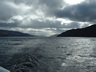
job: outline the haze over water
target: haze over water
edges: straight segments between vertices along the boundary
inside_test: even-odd
[[[11,71],[12,72],[95,72],[96,70],[96,38],[79,38],[73,37],[75,38],[69,37],[70,38],[66,37],[62,38],[58,37],[54,38],[34,38],[28,37],[30,38],[24,37],[26,38],[22,37],[21,38],[19,37],[16,38],[12,37],[6,38],[2,37],[4,38],[0,38],[0,66],[1,66]]]

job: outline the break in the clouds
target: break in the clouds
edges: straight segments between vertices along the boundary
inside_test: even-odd
[[[81,28],[87,26],[96,22],[96,1],[94,0],[62,0],[0,0],[0,28],[3,29],[11,30],[15,30],[27,33],[34,34],[32,35],[48,36],[56,34],[58,34],[67,30],[74,28]]]

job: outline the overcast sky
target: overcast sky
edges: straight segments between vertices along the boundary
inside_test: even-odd
[[[35,35],[46,36],[54,35],[55,34],[59,34],[67,30],[75,28],[80,28],[88,26],[95,23],[96,21],[96,0],[0,0],[0,29],[4,29],[11,30],[19,31]]]

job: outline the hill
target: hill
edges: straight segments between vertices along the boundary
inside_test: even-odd
[[[57,36],[60,37],[96,37],[96,24],[92,25],[88,27],[79,29],[75,29],[69,30],[60,34],[60,35]]]
[[[29,34],[16,31],[3,30],[0,30],[0,37],[18,37],[16,36],[20,37],[18,36],[23,37],[25,37],[28,36],[26,37],[31,36],[33,37],[34,36]]]

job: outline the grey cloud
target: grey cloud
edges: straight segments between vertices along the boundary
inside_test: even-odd
[[[46,4],[47,7],[52,8],[57,8],[55,9],[61,8],[64,2],[62,1],[64,0],[40,0],[41,5],[42,4]]]
[[[95,6],[96,1],[94,0],[89,0],[86,2],[84,2],[80,4],[71,6],[66,6],[62,11],[61,8],[66,4],[62,1],[64,0],[0,0],[0,28],[11,29],[11,28],[15,30],[15,28],[19,28],[23,31],[27,30],[29,28],[33,29],[28,33],[32,33],[32,31],[35,35],[35,31],[37,34],[43,34],[43,35],[48,33],[47,31],[55,33],[59,33],[65,31],[64,28],[66,29],[67,27],[67,29],[74,28],[78,28],[80,27],[80,23],[77,22],[80,21],[95,21],[96,15],[95,16],[96,9],[95,11],[96,5]],[[55,22],[54,19],[55,17],[68,18],[72,20],[74,20],[74,22],[61,24],[61,21],[59,21],[55,19]],[[40,15],[35,13],[38,13],[35,11],[42,11],[40,12],[44,13],[44,18],[42,14]],[[38,30],[40,30],[41,29],[46,29],[46,31],[45,32],[39,31]],[[32,19],[30,18],[32,15],[37,17],[35,20],[34,16]],[[50,18],[50,17],[54,20],[46,20],[46,18]],[[20,21],[18,16],[20,16],[21,18],[21,19]],[[16,8],[12,5],[14,5],[18,8]],[[44,21],[39,21],[39,20],[43,20]],[[29,8],[28,10],[25,8]],[[33,30],[36,29],[38,29],[36,30],[38,31]],[[89,3],[87,2],[90,1]],[[17,18],[14,17],[16,17],[17,15]],[[13,22],[10,22],[11,21]]]
[[[7,21],[8,20],[13,16],[17,15],[17,10],[11,6],[7,4],[7,3],[2,1],[1,3],[0,1],[0,20],[3,21]]]
[[[0,27],[4,27],[7,28],[5,27],[10,28],[13,27],[11,28],[16,27],[17,27],[19,26],[15,23],[5,23],[1,22],[0,25]]]
[[[9,29],[7,28],[14,30],[15,28],[15,30],[24,32],[36,35],[42,35],[49,36],[53,34],[58,34],[72,28],[76,28],[79,27],[77,28],[81,27],[78,25],[81,25],[77,22],[74,22],[66,24],[63,24],[63,25],[59,22],[61,21],[55,21],[57,22],[50,21],[48,20],[44,22],[42,22],[35,20],[31,20],[33,21],[28,23],[30,24],[27,24],[23,25],[22,22],[18,21],[14,21],[14,23],[0,23],[0,27],[3,27],[3,29]],[[19,27],[20,29],[21,30],[18,29]],[[28,31],[26,30],[29,29]]]
[[[10,1],[17,5],[24,4],[28,6],[32,6],[34,8],[38,8],[39,6],[39,0],[12,0]]]
[[[47,6],[47,8],[45,12],[45,15],[48,16],[54,16],[55,11],[60,10],[64,5],[65,4],[63,0],[40,0],[40,4],[42,5],[42,4]]]
[[[0,27],[4,27],[5,29],[8,28],[12,28],[19,27],[19,25],[20,23],[16,21],[15,22],[9,23],[4,22],[0,22]]]
[[[80,23],[76,22],[72,22],[68,24],[68,27],[71,28],[79,28],[80,27]]]
[[[68,18],[75,21],[80,21],[84,22],[89,21],[89,22],[96,21],[96,1],[94,0],[89,0],[84,2],[83,2],[80,4],[69,6],[66,7],[62,10],[57,11],[55,14],[57,17],[64,18]]]
[[[32,20],[28,22],[18,21],[20,20],[13,19],[12,21],[14,22],[8,23],[4,22],[0,22],[0,27],[11,28],[12,27],[13,28],[14,27],[27,28],[42,29],[43,28],[50,28],[50,29],[54,28],[58,29],[59,28],[79,28],[80,26],[81,25],[77,22],[66,23],[68,24],[65,23],[63,24],[62,25],[60,21],[55,21],[49,20],[41,21],[34,19],[36,20]]]
[[[23,21],[21,21],[13,19],[13,22],[11,23],[2,22],[0,23],[0,27],[15,27],[28,28],[40,29],[45,28],[58,28],[56,29],[61,28],[79,28],[80,26],[81,25],[77,22],[73,22],[69,23],[65,24],[67,23],[61,24],[61,22],[59,21],[54,21],[48,20],[44,21],[34,20],[30,20],[32,21],[25,23],[27,24],[24,23],[23,25]]]
[[[63,7],[64,5],[64,1],[62,0],[14,0],[12,1],[16,4],[22,4],[22,3],[33,7],[31,11],[30,9],[30,13],[37,10],[41,10],[46,16],[53,16],[55,11]]]
[[[21,24],[21,27],[29,28],[31,28],[29,27],[38,29],[43,28],[55,28],[60,27],[61,23],[60,21],[54,21],[56,22],[47,20],[45,21],[33,20],[32,20],[25,25]]]
[[[25,15],[26,14],[27,15],[28,14],[33,15],[31,14],[36,14],[36,11],[39,10],[43,12],[45,16],[52,16],[50,17],[54,16],[54,12],[60,8],[61,8],[64,2],[62,1],[64,0],[57,1],[59,0],[0,0],[0,20],[8,20],[9,19],[13,16],[19,15]],[[18,9],[14,8],[11,4],[13,4],[17,6],[17,7],[21,5],[22,4],[26,6],[28,6],[32,9],[28,10],[25,14],[23,14],[25,11],[21,11],[23,12],[21,13],[20,9]],[[12,3],[10,4],[9,6],[8,2]]]
[[[24,25],[23,24],[19,25],[20,27],[25,28],[33,28],[37,29],[48,28],[79,28],[80,27],[80,23],[76,22],[67,23],[61,24],[61,22],[59,21],[53,21],[49,20],[43,21],[35,20],[31,20],[31,21]]]
[[[60,0],[13,0],[13,2],[17,4],[19,4],[23,3],[27,5],[33,5],[33,6],[38,4],[38,6],[41,5],[45,5],[50,8],[56,8],[60,7],[58,8],[62,7],[63,3],[63,0],[58,1]],[[12,0],[11,0],[11,1],[12,1]]]

